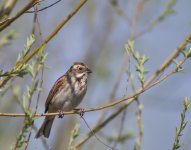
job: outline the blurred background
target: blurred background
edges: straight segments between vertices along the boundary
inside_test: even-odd
[[[89,79],[87,93],[80,107],[87,108],[94,108],[108,103],[109,98],[115,85],[127,55],[124,46],[130,38],[135,40],[135,49],[142,54],[145,54],[150,58],[145,67],[150,73],[146,75],[146,79],[154,73],[172,52],[191,32],[191,23],[190,12],[191,0],[176,1],[173,7],[174,13],[170,14],[163,20],[156,23],[153,27],[149,28],[154,20],[163,14],[171,0],[105,0],[96,0],[92,1],[88,1],[79,11],[60,31],[45,47],[45,51],[48,55],[45,64],[43,83],[39,106],[37,112],[44,113],[44,104],[49,91],[56,80],[67,71],[74,61],[81,61],[87,64],[93,72]],[[170,77],[161,83],[140,95],[139,100],[143,107],[141,116],[143,128],[143,140],[141,146],[141,150],[152,150],[171,149],[172,147],[175,135],[175,129],[180,123],[180,115],[182,108],[182,100],[186,97],[191,97],[190,89],[191,81],[190,75],[191,71],[191,63],[189,59],[184,65],[185,70]],[[33,24],[33,18],[34,14],[25,14],[3,31],[0,35],[2,38],[7,32],[14,31],[17,37],[8,44],[0,47],[0,69],[7,71],[14,65],[19,53],[23,50],[26,39],[30,36]],[[76,143],[85,137],[89,130],[82,119],[77,115],[70,115],[60,119],[56,119],[49,138],[45,140],[50,149],[62,150],[67,148],[71,132],[76,123],[80,125],[79,135],[76,140]],[[47,37],[50,33],[60,22],[65,17],[71,12],[78,2],[74,0],[63,0],[56,5],[38,13],[38,17],[43,39]],[[130,136],[125,141],[117,143],[116,148],[122,150],[133,149],[139,135],[136,116],[137,108],[135,101],[125,111],[125,118],[122,133]],[[4,150],[9,149],[11,145],[15,143],[17,136],[21,130],[24,118],[0,117],[0,149]],[[116,143],[110,140],[118,135],[123,112],[96,134],[102,141],[112,147]],[[0,97],[0,112],[24,113],[16,100],[12,91],[8,90],[6,94]],[[121,79],[113,100],[132,94],[130,86],[127,82],[128,77],[126,72],[124,72]],[[86,150],[104,150],[109,149],[93,136],[83,145],[81,149]],[[188,150],[191,146],[191,137],[190,112],[186,118],[189,122],[184,132],[182,139],[183,144],[181,149]],[[104,110],[86,113],[84,117],[92,129],[94,127],[103,111]],[[21,96],[26,89],[27,84],[31,82],[30,76],[27,75],[22,78],[16,78],[12,84],[20,88]],[[36,132],[33,129],[28,149],[45,149],[43,142],[34,138]],[[13,16],[28,3],[26,0],[19,0],[10,15]],[[135,88],[140,87],[133,61],[131,67],[135,82]],[[54,2],[50,0],[44,0],[37,8],[42,8]],[[106,117],[117,109],[121,104],[108,108]],[[40,117],[35,120],[35,126],[39,128],[44,118]],[[36,39],[34,47],[38,46],[41,42],[40,38]],[[0,7],[4,2],[0,0]],[[34,102],[36,97],[33,97]],[[126,67],[128,69],[128,62]]]

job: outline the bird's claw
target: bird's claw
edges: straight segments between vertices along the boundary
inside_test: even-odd
[[[64,116],[64,112],[62,110],[58,110],[59,113],[58,118],[63,118]]]
[[[85,112],[85,109],[81,108],[76,108],[74,109],[75,113],[76,113],[80,115],[80,117],[83,117]]]

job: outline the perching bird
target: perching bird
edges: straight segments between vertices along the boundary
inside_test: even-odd
[[[87,90],[87,82],[88,74],[92,72],[88,67],[86,64],[79,62],[75,62],[66,73],[57,80],[54,85],[50,91],[45,104],[45,113],[61,112],[70,111],[74,109],[79,105],[83,98]],[[34,138],[38,138],[43,135],[44,137],[48,138],[50,134],[51,129],[55,116],[46,116],[42,125]]]

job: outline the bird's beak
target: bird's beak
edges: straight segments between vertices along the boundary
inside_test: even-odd
[[[87,73],[92,73],[92,72],[88,67],[87,69]]]

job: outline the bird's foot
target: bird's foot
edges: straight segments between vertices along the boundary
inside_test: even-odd
[[[63,118],[64,116],[64,112],[62,110],[58,110],[58,114],[59,112],[58,118]]]
[[[74,112],[80,115],[80,117],[83,117],[85,112],[84,113],[85,109],[81,108],[76,108],[72,110],[76,111]]]

